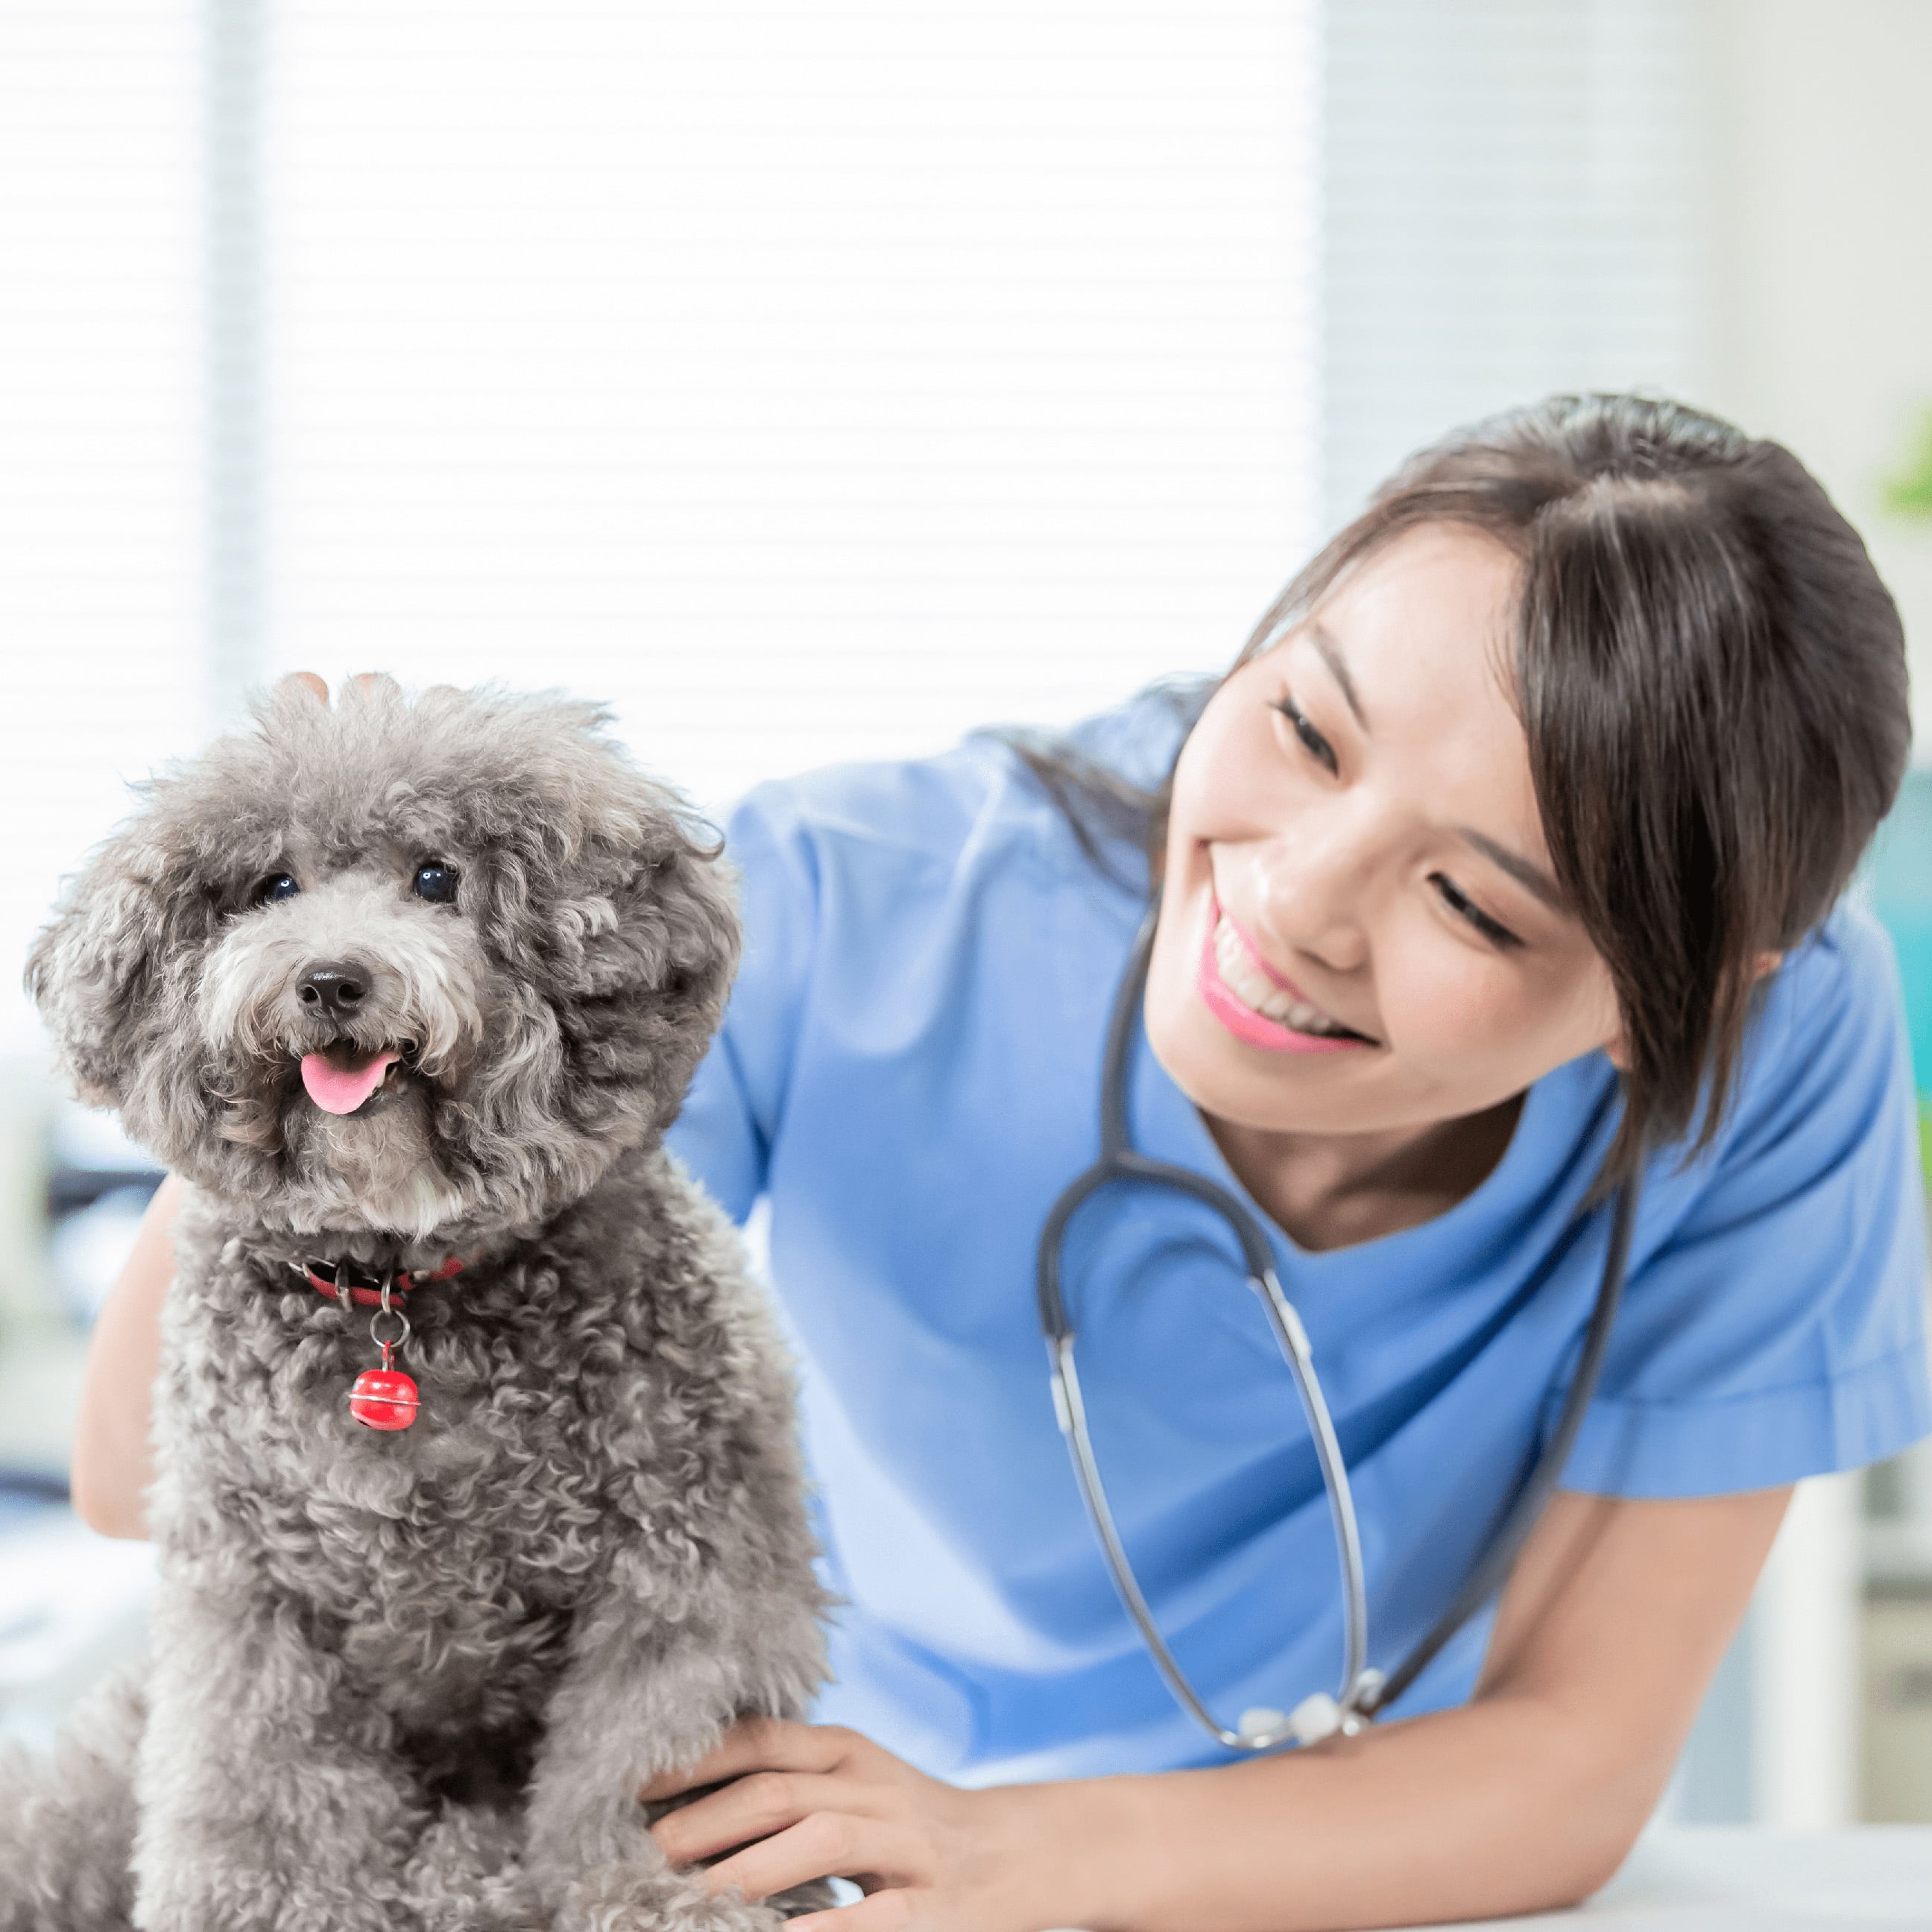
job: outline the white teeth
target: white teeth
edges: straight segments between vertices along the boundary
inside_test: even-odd
[[[1260,1015],[1298,1032],[1328,1036],[1348,1035],[1350,1030],[1310,1004],[1298,999],[1278,986],[1256,968],[1245,944],[1225,916],[1218,920],[1214,936],[1214,956],[1222,981],[1241,1002]]]

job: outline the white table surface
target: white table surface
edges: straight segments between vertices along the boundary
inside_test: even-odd
[[[1880,1826],[1814,1832],[1780,1832],[1744,1826],[1654,1827],[1644,1835],[1612,1882],[1576,1911],[1479,1922],[1505,1932],[1605,1932],[1623,1927],[1652,1932],[1785,1932],[1785,1928],[1911,1927],[1932,1929],[1932,1826]],[[1472,1932],[1472,1922],[1464,1922],[1457,1932]]]

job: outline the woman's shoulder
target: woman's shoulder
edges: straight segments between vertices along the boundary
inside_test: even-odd
[[[1907,1060],[1903,1002],[1894,952],[1883,926],[1854,897],[1848,896],[1783,960],[1767,980],[1760,1008],[1748,1034],[1738,1100],[1745,1111],[1798,1093],[1821,1099],[1834,1092],[1848,1098],[1861,1089],[1894,1082]]]
[[[1716,1218],[1741,1233],[1754,1216],[1753,1203],[1775,1203],[1825,1174],[1898,1168],[1898,1148],[1908,1138],[1912,1080],[1898,972],[1886,928],[1862,905],[1848,897],[1790,952],[1763,981],[1715,1134],[1700,1145],[1701,1109],[1681,1137],[1654,1145],[1645,1168],[1646,1227],[1654,1240]],[[1540,1084],[1542,1167],[1586,1192],[1614,1125],[1618,1077],[1606,1055],[1598,1051],[1556,1070]]]
[[[1781,963],[1780,977],[1789,973],[1794,983],[1816,975],[1842,988],[1846,998],[1889,1008],[1897,996],[1898,975],[1893,946],[1885,927],[1854,892],[1840,899],[1825,920]]]
[[[883,860],[913,862],[946,856],[956,851],[1001,792],[1006,781],[994,748],[969,740],[934,754],[915,758],[841,763],[762,782],[747,792],[733,808],[727,821],[728,848],[740,844],[746,832],[754,827],[769,839],[820,849],[857,846]]]
[[[964,856],[974,868],[1018,860],[1059,877],[1071,869],[1093,870],[1091,856],[1079,837],[1080,799],[1041,775],[1042,759],[1070,774],[1077,794],[1080,775],[1110,776],[1124,788],[1154,792],[1164,780],[1190,718],[1184,684],[1160,683],[1063,731],[988,726],[941,751],[920,757],[838,764],[764,782],[748,792],[728,816],[726,841],[742,866],[783,848],[816,875],[826,866],[860,865],[874,879],[940,871],[954,876]]]
[[[892,1110],[864,1099],[868,1078],[892,1088],[910,1064],[1028,1062],[1016,1028],[1043,1029],[1051,1048],[1068,1036],[1064,1006],[1042,996],[1049,985],[1080,999],[1102,1000],[1145,902],[1145,854],[1131,848],[1142,872],[1137,892],[1125,865],[1109,873],[1084,850],[1070,818],[1010,735],[985,731],[932,756],[834,765],[762,784],[746,795],[725,820],[725,856],[738,873],[744,947],[722,1030],[694,1082],[673,1139],[678,1153],[734,1214],[742,1217],[766,1183],[770,1157],[804,1089],[808,1118],[886,1117]],[[1161,700],[1142,698],[1076,729],[1087,757],[1114,760],[1130,782],[1162,776],[1180,735]]]
[[[1885,930],[1856,903],[1842,904],[1768,976],[1748,1034],[1736,1092],[1715,1142],[1691,1160],[1668,1148],[1654,1157],[1646,1184],[1625,1304],[1618,1316],[1602,1385],[1564,1477],[1567,1486],[1631,1495],[1691,1495],[1772,1486],[1890,1455],[1932,1426],[1924,1338],[1924,1246],[1920,1163],[1898,975]]]
[[[1848,896],[1766,977],[1718,1131],[1708,1147],[1687,1159],[1682,1145],[1660,1150],[1650,1169],[1663,1199],[1673,1199],[1691,1222],[1729,1216],[1743,1226],[1751,1202],[1776,1203],[1834,1173],[1863,1192],[1880,1170],[1894,1184],[1916,1164],[1903,1158],[1911,1138],[1912,1077],[1898,968],[1886,932],[1867,909]]]

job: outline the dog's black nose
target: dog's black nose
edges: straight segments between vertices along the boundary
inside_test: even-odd
[[[312,966],[298,981],[298,996],[306,1009],[320,1017],[340,1019],[352,1018],[368,990],[367,976],[361,969],[340,962],[326,962]]]

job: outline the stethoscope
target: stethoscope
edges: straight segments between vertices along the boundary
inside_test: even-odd
[[[1360,1545],[1348,1474],[1300,1317],[1277,1280],[1269,1238],[1253,1214],[1226,1188],[1198,1173],[1140,1154],[1132,1145],[1126,1121],[1126,1079],[1160,909],[1157,895],[1138,932],[1112,1007],[1104,1053],[1099,1159],[1059,1195],[1042,1227],[1038,1258],[1039,1312],[1050,1357],[1053,1402],[1084,1503],[1118,1592],[1167,1686],[1180,1706],[1226,1748],[1262,1752],[1290,1739],[1308,1744],[1335,1732],[1358,1732],[1402,1695],[1442,1648],[1498,1590],[1556,1484],[1598,1381],[1624,1282],[1639,1188],[1634,1179],[1618,1188],[1602,1279],[1568,1399],[1552,1436],[1490,1546],[1437,1622],[1397,1666],[1385,1673],[1369,1665],[1367,1608]],[[1258,1294],[1298,1393],[1316,1448],[1334,1524],[1345,1598],[1344,1662],[1337,1694],[1314,1693],[1288,1714],[1261,1707],[1244,1712],[1233,1729],[1216,1720],[1192,1687],[1161,1635],[1130,1564],[1109,1508],[1089,1435],[1074,1358],[1076,1336],[1060,1290],[1060,1257],[1066,1229],[1076,1210],[1102,1187],[1127,1181],[1174,1189],[1221,1215],[1238,1239],[1250,1286]]]

